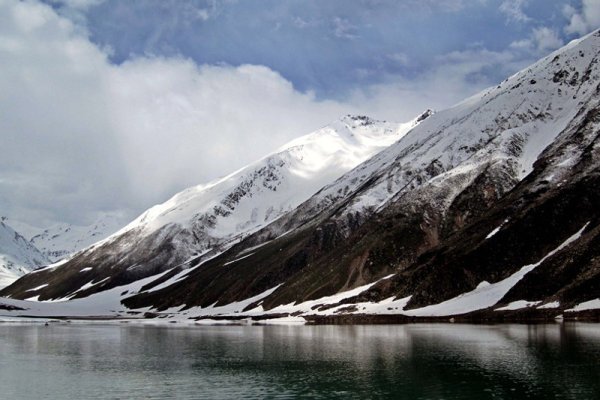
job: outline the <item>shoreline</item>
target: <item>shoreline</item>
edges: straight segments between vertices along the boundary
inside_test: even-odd
[[[511,311],[500,311],[488,310],[453,316],[410,316],[399,314],[360,314],[314,315],[270,314],[254,315],[212,315],[183,319],[170,314],[149,313],[139,317],[102,315],[90,316],[72,316],[0,315],[0,323],[14,323],[20,320],[39,321],[82,322],[98,323],[107,322],[173,325],[269,325],[273,324],[284,325],[392,325],[411,324],[451,323],[470,324],[540,324],[572,322],[600,323],[600,309],[572,312],[524,309]]]

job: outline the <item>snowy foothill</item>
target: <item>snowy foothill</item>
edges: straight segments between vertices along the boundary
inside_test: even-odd
[[[101,317],[106,318],[121,318],[127,316],[132,317],[149,309],[133,310],[128,309],[121,304],[125,292],[130,295],[139,291],[142,286],[160,277],[160,275],[156,275],[145,279],[140,280],[128,285],[118,287],[83,298],[71,300],[67,298],[41,302],[37,301],[32,301],[18,300],[7,298],[0,298],[0,315],[16,317],[18,316],[33,317],[56,317],[97,318]],[[17,307],[23,310],[3,310],[2,306]]]

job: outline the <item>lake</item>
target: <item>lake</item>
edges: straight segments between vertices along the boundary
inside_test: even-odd
[[[553,399],[600,399],[600,324],[498,325],[424,324],[379,326],[228,326],[158,327],[124,324],[61,324],[46,326],[35,324],[0,324],[0,399],[179,399],[334,398],[345,399],[384,398],[407,399]]]

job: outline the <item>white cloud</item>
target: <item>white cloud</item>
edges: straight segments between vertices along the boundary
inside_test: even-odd
[[[76,34],[73,25],[66,19],[58,18],[51,8],[30,2],[1,1],[0,6],[0,108],[2,115],[0,119],[1,154],[0,161],[1,191],[0,209],[12,216],[28,214],[34,219],[49,219],[62,208],[67,213],[76,206],[84,213],[101,208],[106,201],[93,187],[104,187],[105,196],[120,186],[119,179],[121,167],[113,157],[114,137],[108,133],[113,129],[105,116],[107,112],[107,94],[104,71],[107,64],[105,55],[85,39]]]
[[[533,60],[520,58],[514,52],[508,51],[495,52],[482,48],[474,48],[464,51],[456,51],[435,58],[434,68],[426,71],[417,79],[405,79],[399,76],[391,76],[382,83],[373,85],[366,90],[358,90],[353,94],[351,102],[371,115],[382,118],[392,115],[397,115],[399,120],[408,120],[428,108],[440,110],[461,101],[467,97],[499,82],[491,81],[485,71],[492,69],[500,76],[507,76],[529,64]]]
[[[69,20],[58,15],[50,7],[36,3],[0,0],[0,136],[2,144],[0,162],[0,210],[14,218],[42,224],[58,220],[81,222],[94,220],[97,212],[124,208],[138,212],[187,186],[204,182],[229,172],[261,157],[294,137],[307,133],[352,110],[348,107],[334,102],[317,101],[312,94],[297,92],[287,80],[268,68],[256,66],[198,66],[186,59],[139,58],[118,66],[110,64],[105,53],[92,43]]]
[[[50,0],[50,2],[62,6],[75,9],[81,10],[85,10],[98,5],[104,2],[106,0]]]
[[[238,67],[216,66],[198,66],[191,61],[182,59],[145,59],[133,60],[110,70],[111,97],[112,101],[110,113],[117,128],[119,144],[133,188],[143,199],[164,197],[179,189],[228,173],[268,153],[291,139],[324,125],[347,111],[347,107],[333,102],[317,102],[312,95],[297,92],[288,81],[267,67],[247,65]]]
[[[333,22],[333,27],[334,35],[339,38],[352,39],[356,38],[355,32],[357,27],[351,23],[346,18],[335,17],[332,22]]]
[[[569,19],[569,24],[564,28],[566,34],[573,34],[584,35],[600,27],[600,0],[583,0],[580,13],[570,5],[566,5],[563,10],[564,15]]]
[[[527,22],[532,19],[524,13],[523,7],[527,4],[528,0],[505,0],[500,4],[499,10],[504,14],[505,14],[508,20],[522,23],[523,22]]]
[[[560,47],[564,44],[562,40],[559,36],[557,32],[549,28],[544,27],[534,29],[532,35],[531,39],[536,49],[540,52],[545,52],[550,50],[554,50]]]
[[[409,66],[410,64],[410,58],[407,54],[403,53],[392,53],[394,54],[390,54],[386,57],[395,63],[400,66]]]
[[[556,31],[546,27],[541,27],[539,28],[534,28],[529,37],[525,39],[511,43],[510,47],[513,49],[522,51],[535,52],[540,55],[559,48],[564,45],[564,43]]]

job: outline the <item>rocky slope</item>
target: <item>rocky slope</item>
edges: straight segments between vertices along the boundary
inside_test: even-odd
[[[157,274],[133,287],[117,273],[103,279],[123,286],[119,297],[128,308],[158,311],[174,316],[224,318],[295,316],[340,320],[353,315],[395,315],[402,318],[472,315],[482,319],[543,318],[600,308],[599,224],[600,174],[600,34],[596,32],[570,44],[499,84],[449,109],[428,117],[389,147],[319,190],[316,194],[268,223],[256,225],[209,257],[192,257],[183,269],[170,258],[175,254],[163,237],[175,237],[165,228],[142,246],[148,259],[137,258],[145,268],[157,257],[172,268],[152,270]],[[32,288],[51,283],[38,292],[42,299],[73,293],[74,270],[87,264],[72,264],[29,275],[0,293],[15,298],[27,298]],[[102,282],[75,293],[77,298],[103,291]],[[114,254],[127,257],[128,240],[117,241],[119,251]],[[120,265],[121,259],[109,258],[104,270]],[[110,253],[100,247],[89,252],[105,258]],[[125,238],[137,231],[126,228],[120,237]],[[130,276],[138,264],[130,264]]]

